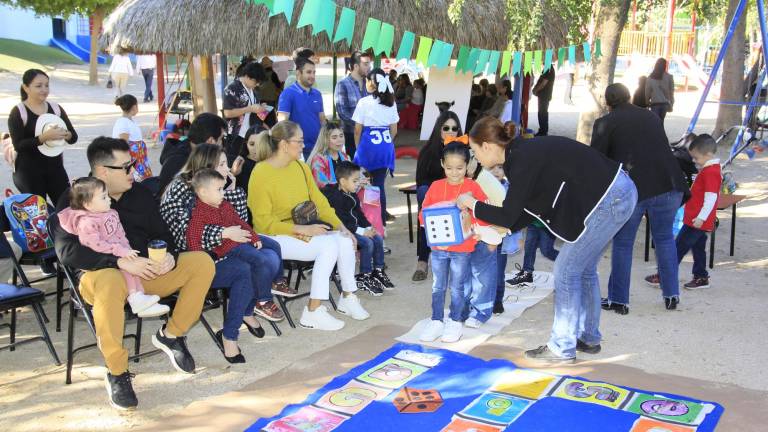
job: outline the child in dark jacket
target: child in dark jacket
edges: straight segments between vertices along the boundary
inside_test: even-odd
[[[335,173],[338,184],[324,186],[322,190],[341,221],[356,237],[360,254],[360,272],[356,277],[357,281],[362,281],[366,291],[375,296],[381,296],[384,290],[394,289],[394,285],[384,271],[384,240],[374,229],[363,213],[357,194],[360,186],[361,170],[359,166],[351,162],[341,160],[337,165]]]

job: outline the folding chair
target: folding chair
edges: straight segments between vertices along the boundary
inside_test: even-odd
[[[302,280],[308,279],[304,273],[315,265],[313,261],[283,260],[284,265],[288,270],[288,283],[290,286],[292,277],[295,271],[296,276],[294,284],[294,288],[298,291]],[[297,328],[287,307],[289,302],[294,301],[309,296],[311,292],[307,291],[296,296],[287,298],[282,296],[275,296],[289,324],[293,328]],[[331,274],[331,278],[340,294],[342,293],[342,286],[335,266]],[[333,297],[329,292],[329,300],[335,311],[338,308]]]
[[[62,365],[53,345],[44,323],[41,303],[44,301],[45,295],[41,290],[29,287],[22,287],[6,284],[0,284],[0,311],[10,311],[10,323],[4,323],[0,324],[0,328],[10,328],[10,343],[0,347],[0,351],[7,349],[14,352],[16,347],[23,344],[40,340],[44,341],[57,366]],[[17,342],[16,337],[17,314],[16,309],[27,306],[31,307],[42,333],[41,335],[22,340]]]
[[[204,307],[203,312],[211,310],[221,306],[222,312],[222,323],[225,319],[226,321],[229,296],[228,297],[229,289],[225,287],[212,287],[209,291],[209,296],[206,300],[206,306],[208,306],[208,302],[210,301],[212,307]],[[206,322],[202,325],[204,325],[218,347],[223,351],[223,347],[219,344],[218,340],[215,336],[215,333]],[[275,322],[267,320],[275,332],[278,337],[283,334]]]

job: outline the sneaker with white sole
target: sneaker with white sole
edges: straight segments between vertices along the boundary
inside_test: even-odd
[[[470,318],[466,320],[464,324],[467,328],[471,328],[476,329],[481,327],[483,323],[478,320],[475,318]]]
[[[431,320],[424,329],[421,333],[419,339],[425,342],[431,342],[436,340],[443,334],[444,330],[444,322],[437,320]]]
[[[342,329],[345,324],[344,322],[335,318],[328,313],[327,309],[323,304],[313,311],[309,311],[308,307],[305,305],[300,321],[300,325],[305,328],[319,330],[334,331]]]
[[[136,292],[129,295],[127,301],[131,307],[132,312],[137,315],[143,311],[158,303],[160,297],[156,295],[148,295],[140,292]]]
[[[462,337],[463,324],[462,322],[456,321],[450,319],[445,323],[445,327],[441,339],[442,342],[449,343],[453,343],[458,341]]]
[[[162,316],[168,314],[170,310],[170,307],[163,304],[157,303],[152,305],[138,313],[137,316],[142,318],[146,318]]]
[[[342,314],[347,315],[356,320],[363,320],[368,319],[370,315],[362,306],[358,297],[354,294],[350,294],[342,297],[338,300],[337,311]]]

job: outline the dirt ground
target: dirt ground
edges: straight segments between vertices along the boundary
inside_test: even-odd
[[[191,329],[188,342],[199,368],[195,375],[179,375],[163,356],[154,356],[130,366],[137,375],[133,383],[140,401],[138,410],[126,414],[108,406],[103,381],[105,370],[97,350],[85,351],[76,357],[72,385],[64,385],[64,366],[55,367],[43,343],[24,345],[14,352],[0,351],[0,430],[27,431],[60,431],[123,430],[149,425],[148,429],[167,430],[161,426],[171,416],[182,414],[190,404],[237,391],[278,372],[295,362],[294,368],[313,369],[312,363],[300,361],[382,325],[410,326],[429,312],[430,282],[413,283],[409,280],[415,264],[415,246],[408,241],[405,197],[396,189],[412,182],[416,161],[400,160],[395,177],[388,182],[390,212],[399,217],[389,228],[388,244],[394,251],[386,260],[398,290],[379,298],[362,298],[372,317],[364,322],[347,321],[345,329],[334,333],[319,333],[280,325],[284,335],[278,339],[269,329],[267,337],[259,341],[242,331],[240,345],[248,363],[230,367],[200,324]],[[704,383],[695,396],[722,395],[717,388],[744,389],[745,393],[764,400],[768,386],[768,373],[763,366],[768,350],[762,342],[768,339],[763,307],[768,299],[768,236],[764,227],[768,213],[768,157],[761,155],[755,160],[738,159],[732,168],[740,187],[737,193],[749,196],[739,207],[735,256],[729,257],[730,212],[719,212],[721,227],[718,233],[711,289],[697,292],[682,291],[679,310],[666,312],[659,291],[645,285],[641,278],[654,270],[654,262],[643,262],[643,227],[638,234],[632,278],[631,314],[624,316],[606,312],[602,319],[603,351],[594,357],[599,363],[615,365],[610,377],[615,383],[625,367],[645,376],[679,377],[687,383]],[[67,110],[81,138],[65,151],[65,164],[72,178],[87,174],[84,148],[96,136],[110,133],[119,113],[110,90],[87,86],[87,68],[69,65],[52,72],[51,97]],[[491,353],[508,348],[510,353],[546,342],[552,320],[552,301],[550,297],[529,310],[497,336],[484,343]],[[561,104],[562,87],[557,84],[551,108],[551,133],[575,137],[579,103],[587,97],[581,84],[574,87],[575,108]],[[684,132],[699,95],[680,93],[675,111],[667,118],[667,133],[674,141]],[[0,130],[4,130],[10,110],[18,101],[19,75],[0,73]],[[34,335],[39,330],[29,310],[19,312],[18,338]],[[156,123],[156,107],[142,103],[138,119],[147,137]],[[707,105],[697,131],[709,132],[714,124],[715,104]],[[66,331],[58,333],[49,325],[59,357],[65,358]],[[89,344],[94,340],[83,321],[76,322],[76,341]],[[611,263],[608,253],[598,266],[604,291]],[[143,350],[152,349],[149,338],[159,321],[145,322]],[[372,331],[377,353],[395,341]],[[13,187],[10,170],[3,162],[0,186]],[[140,96],[144,86],[137,77],[133,77],[127,91]],[[214,311],[207,314],[214,328],[221,325],[221,313]],[[681,280],[690,277],[690,256],[681,266]],[[539,257],[536,270],[551,270],[551,263]],[[748,422],[737,430],[762,430],[758,423]],[[398,145],[415,140],[413,133],[398,136]],[[161,148],[152,148],[150,153],[155,169]],[[44,305],[48,316],[55,317],[53,300]],[[290,310],[298,318],[303,302],[295,302]],[[510,259],[509,270],[523,259],[518,255]],[[529,118],[536,129],[535,101]],[[1,330],[0,344],[8,342],[7,330]],[[331,71],[325,66],[318,73],[327,79]],[[214,423],[195,430],[218,430]],[[270,388],[264,387],[261,395],[269,398]],[[253,421],[263,410],[253,409]],[[675,392],[674,386],[657,390]],[[227,410],[226,404],[215,409]]]

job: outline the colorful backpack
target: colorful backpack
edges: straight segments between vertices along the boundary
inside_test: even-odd
[[[53,247],[53,240],[48,236],[47,227],[48,212],[46,200],[41,196],[29,194],[20,194],[12,195],[7,191],[7,197],[3,202],[6,216],[9,222],[14,241],[20,246],[23,252],[38,252]]]

